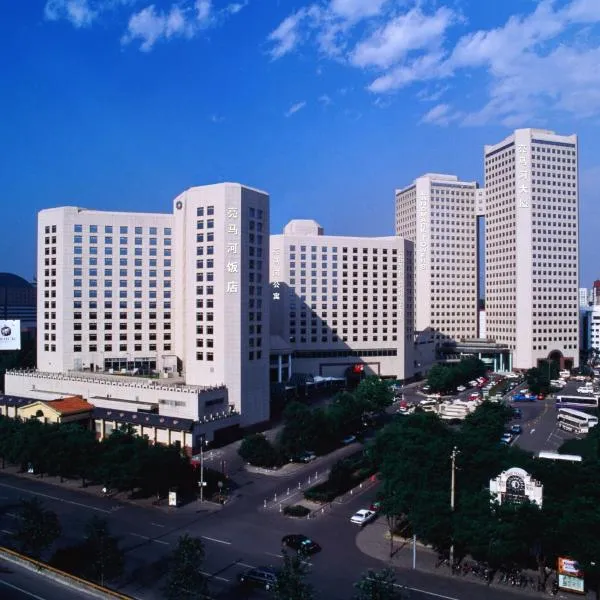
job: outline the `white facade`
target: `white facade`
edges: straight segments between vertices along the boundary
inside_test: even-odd
[[[413,272],[412,243],[396,236],[369,238],[324,235],[321,227],[313,220],[292,220],[285,228],[283,234],[271,236],[271,288],[272,334],[281,337],[294,351],[293,372],[324,376],[343,376],[349,366],[361,363],[373,374],[393,376],[402,379],[412,376],[414,367],[413,350],[413,329],[414,313],[412,276]]]
[[[183,382],[202,389],[227,387],[228,402],[240,414],[243,426],[269,419],[269,195],[232,182],[189,189],[173,201],[173,214],[103,212],[71,207],[42,210],[38,219],[38,372],[64,374],[48,391],[59,393],[80,393],[66,375],[76,372],[92,379],[97,373],[127,376],[155,373],[165,378],[184,376]],[[192,392],[182,412],[199,416],[222,409],[212,402],[208,411]],[[140,406],[153,401],[148,386],[139,386],[140,390],[135,396]],[[7,379],[7,393],[22,393],[20,382]],[[125,393],[124,401],[133,400]]]
[[[154,364],[154,370],[162,370],[163,358],[173,354],[172,335],[173,316],[172,307],[173,281],[172,258],[172,215],[162,214],[102,212],[70,207],[41,210],[38,216],[38,347],[37,364],[40,371],[55,372],[86,369],[110,369],[108,361],[115,360],[116,370],[127,369],[127,362],[143,361]]]
[[[572,360],[573,367],[578,365],[578,217],[577,136],[558,136],[548,130],[520,129],[497,144],[485,147],[486,235],[486,318],[487,337],[508,345],[513,352],[513,368],[524,369],[536,366],[538,359],[546,359],[553,350]]]
[[[183,361],[186,382],[190,384],[213,385],[226,384],[229,394],[229,400],[241,414],[244,425],[268,420],[270,392],[269,377],[269,197],[266,193],[233,183],[190,188],[174,200],[175,268],[177,285],[176,308],[176,351]]]
[[[396,191],[395,200],[395,235],[411,240],[415,246],[414,258],[415,286],[415,328],[417,332],[431,332],[432,339],[438,344],[446,340],[471,339],[477,337],[478,314],[477,291],[477,215],[480,211],[484,196],[478,189],[476,182],[462,182],[455,175],[427,174],[416,179],[410,186]]]
[[[579,304],[580,308],[585,308],[594,303],[594,289],[583,288],[579,287]]]
[[[582,350],[589,350],[593,349],[600,352],[600,305],[595,305],[581,310],[581,319],[582,327],[585,327],[585,331],[582,331],[582,339],[586,339],[587,343],[586,347],[582,347]]]

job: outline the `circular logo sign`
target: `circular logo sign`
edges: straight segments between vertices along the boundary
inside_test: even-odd
[[[11,328],[7,326],[3,326],[0,330],[1,335],[6,337],[11,335]]]
[[[177,207],[175,208],[179,210],[182,209],[183,203],[181,201],[177,201],[175,206]]]

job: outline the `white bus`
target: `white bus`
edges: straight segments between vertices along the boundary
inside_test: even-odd
[[[598,418],[583,412],[572,409],[564,408],[558,409],[557,420],[557,425],[559,428],[579,434],[584,433],[588,433],[589,429],[597,425],[598,423]]]

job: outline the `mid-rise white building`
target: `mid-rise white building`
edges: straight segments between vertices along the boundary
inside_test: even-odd
[[[6,376],[6,393],[45,400],[70,395],[84,395],[93,405],[118,410],[156,410],[165,415],[206,422],[238,415],[230,421],[248,425],[269,419],[269,265],[269,195],[238,184],[228,183],[188,189],[173,201],[173,214],[103,212],[72,207],[43,210],[38,216],[38,371],[34,374],[19,373]],[[162,377],[158,382],[142,378],[151,375]]]
[[[324,235],[322,228],[314,220],[292,220],[284,229],[283,234],[271,235],[271,292],[272,334],[281,338],[293,350],[294,372],[320,376],[344,376],[348,368],[361,362],[371,374],[407,379],[414,373],[413,342],[414,303],[413,298],[413,243],[396,236],[369,238]]]
[[[561,361],[561,366],[578,366],[578,329],[579,313],[578,290],[578,204],[577,137],[558,135],[550,131],[535,129],[519,129],[499,143],[485,147],[486,247],[486,322],[487,336],[508,345],[512,352],[514,369],[527,369],[548,358]]]
[[[579,304],[580,308],[585,308],[589,306],[594,303],[594,289],[583,288],[581,286],[579,289]]]
[[[414,242],[415,328],[423,342],[423,332],[429,332],[436,346],[445,341],[477,338],[478,324],[477,273],[477,214],[482,195],[478,193],[477,183],[460,181],[455,175],[427,174],[417,178],[410,186],[396,191],[395,200],[395,234]]]

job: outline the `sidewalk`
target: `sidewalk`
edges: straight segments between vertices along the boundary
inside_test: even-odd
[[[409,570],[413,570],[413,549],[412,540],[395,538],[393,546],[393,556],[390,557],[391,544],[389,539],[387,523],[384,517],[380,517],[379,519],[363,528],[357,536],[356,543],[359,550],[369,556],[383,562],[387,566],[395,568]],[[483,586],[488,585],[484,579],[470,573],[466,575],[461,574],[453,575],[447,565],[437,567],[438,559],[437,553],[429,547],[417,542],[416,547],[416,558],[415,565],[417,570],[441,577],[453,578]],[[490,586],[497,589],[539,598],[549,593],[552,579],[552,574],[548,579],[545,593],[533,590],[530,586],[520,587],[499,583],[497,574]],[[522,573],[535,581],[537,580],[537,572],[528,570]],[[568,598],[564,593],[560,592],[555,598]],[[474,562],[469,556],[467,562]]]
[[[39,475],[22,472],[17,466],[7,465],[4,469],[0,469],[0,479],[3,474],[14,476],[20,479],[46,484],[53,487],[86,494],[93,497],[111,500],[117,503],[111,510],[115,511],[121,509],[123,503],[142,508],[156,510],[168,514],[187,512],[197,512],[201,510],[205,512],[214,512],[224,508],[219,504],[205,500],[202,504],[198,501],[191,501],[178,507],[168,506],[168,498],[163,498],[157,503],[156,498],[152,496],[145,498],[129,498],[127,492],[115,492],[104,494],[100,485],[88,485],[83,488],[81,480],[64,479],[61,483],[60,477],[45,475],[41,478]]]

